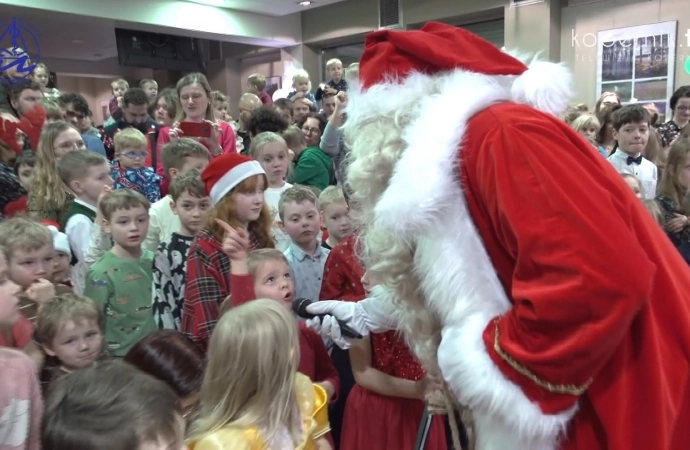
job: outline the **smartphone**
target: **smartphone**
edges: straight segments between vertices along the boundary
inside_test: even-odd
[[[198,123],[196,122],[180,122],[179,127],[183,133],[184,137],[192,137],[207,138],[211,136],[212,124],[205,122]]]

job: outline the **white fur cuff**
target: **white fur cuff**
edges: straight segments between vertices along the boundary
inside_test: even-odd
[[[458,400],[473,411],[477,436],[478,450],[557,450],[559,438],[563,435],[568,422],[576,412],[577,405],[570,409],[554,415],[544,414],[538,405],[525,396],[520,388],[505,377],[491,359],[486,349],[482,336],[484,330],[493,318],[485,314],[475,314],[466,318],[462,325],[449,324],[444,328],[438,352],[438,359],[441,372]]]

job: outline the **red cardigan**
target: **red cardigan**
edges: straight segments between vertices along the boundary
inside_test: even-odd
[[[236,138],[233,128],[228,123],[220,122],[220,132],[218,136],[218,142],[222,150],[221,154],[237,152],[236,145]],[[170,142],[169,131],[170,127],[162,127],[158,135],[157,144],[157,162],[156,173],[165,177],[169,176],[165,172],[162,161],[162,149],[166,144]],[[211,159],[212,159],[219,155],[216,155],[211,154]]]
[[[340,386],[339,376],[331,360],[322,338],[302,322],[298,322],[299,328],[300,361],[298,371],[309,377],[314,382],[321,382],[328,381],[333,385],[335,394],[329,401],[336,400]],[[256,299],[254,288],[254,282],[251,275],[231,275],[230,279],[231,293],[231,306],[235,307]]]
[[[355,248],[358,236],[357,234],[352,234],[335,246],[330,252],[325,264],[321,290],[319,296],[319,300],[333,300],[360,301],[366,297],[366,293],[362,285],[361,281],[364,271],[356,255]]]

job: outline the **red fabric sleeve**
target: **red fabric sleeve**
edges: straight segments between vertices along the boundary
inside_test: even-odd
[[[486,124],[468,133],[467,148],[477,148],[476,153],[468,149],[467,160],[462,162],[466,175],[468,205],[503,284],[513,301],[513,309],[486,327],[483,337],[488,352],[503,374],[520,388],[529,399],[539,404],[544,413],[557,413],[573,406],[578,396],[556,393],[517,371],[510,359],[543,381],[558,385],[584,387],[606,363],[629,329],[632,321],[650,298],[655,269],[628,225],[630,208],[640,208],[626,192],[618,174],[594,152],[586,153],[580,139],[560,125],[536,113],[526,118],[523,107],[513,105],[478,114],[474,119]],[[494,348],[496,329],[499,333],[498,345],[504,354],[500,355]],[[590,164],[581,163],[586,158],[598,160]]]
[[[220,123],[221,134],[219,143],[222,149],[222,154],[229,153],[237,153],[236,144],[236,137],[234,131],[230,125],[224,121]]]
[[[166,126],[166,127],[161,128],[158,134],[157,141],[156,149],[157,153],[157,166],[155,169],[157,174],[167,178],[168,175],[165,172],[162,160],[162,150],[163,146],[170,142],[170,138],[169,133],[170,128]]]
[[[352,251],[352,246],[350,243],[354,238],[349,238],[334,247],[328,255],[324,268],[324,274],[321,289],[319,296],[319,300],[333,300],[360,301],[366,297],[366,293],[361,283],[361,278],[364,272]]]
[[[8,217],[21,213],[28,211],[28,195],[24,195],[6,205],[3,210],[3,214]]]
[[[122,110],[119,106],[116,97],[114,97],[110,100],[109,105],[109,110],[110,114],[115,120],[119,120],[121,119],[123,114]]]
[[[334,387],[334,396],[328,400],[331,402],[337,400],[340,387],[340,379],[337,371],[334,366],[324,342],[322,338],[312,330],[305,326],[306,333],[311,344],[314,357],[315,369],[315,376],[313,381],[318,382],[322,382],[326,381],[331,383]]]
[[[34,330],[34,326],[31,321],[21,314],[20,314],[19,318],[12,328],[5,331],[0,329],[0,347],[10,347],[18,349],[22,349],[31,342]]]
[[[219,318],[219,308],[226,297],[230,295],[229,282],[223,274],[229,274],[229,262],[226,255],[214,247],[210,240],[213,238],[200,236],[192,244],[188,253],[186,286],[181,327],[183,332],[189,336],[202,351],[206,352],[211,334]]]
[[[236,307],[248,302],[256,299],[256,295],[254,289],[254,283],[250,274],[242,275],[238,275],[230,274],[230,283],[232,295],[231,296],[230,303],[232,307]]]

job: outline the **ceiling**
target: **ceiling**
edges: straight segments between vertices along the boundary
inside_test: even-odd
[[[274,16],[282,16],[306,10],[340,2],[346,0],[313,0],[311,4],[307,6],[301,6],[299,0],[179,0],[182,1],[190,1],[195,3],[257,13]]]

